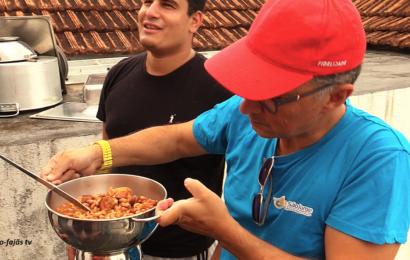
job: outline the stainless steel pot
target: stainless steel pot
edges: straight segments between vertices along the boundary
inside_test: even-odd
[[[22,61],[33,58],[36,58],[37,56],[36,52],[27,44],[25,42],[19,41],[20,37],[16,36],[11,36],[7,37],[0,37],[0,62],[5,62]]]
[[[158,224],[153,220],[158,217],[152,217],[155,212],[155,208],[143,213],[139,214],[134,217],[127,217],[111,220],[90,220],[78,219],[62,215],[55,211],[55,209],[68,201],[50,191],[47,195],[45,204],[48,209],[48,214],[51,225],[59,237],[65,242],[75,248],[84,252],[91,252],[95,255],[113,255],[121,253],[144,242],[156,229]],[[164,187],[159,183],[150,179],[138,176],[119,174],[109,174],[105,175],[99,175],[80,178],[58,185],[61,189],[76,197],[94,194],[105,193],[109,188],[130,187],[135,195],[141,195],[151,199],[162,200],[167,197],[167,193]]]
[[[44,56],[39,56],[34,62],[27,61],[0,63],[0,117],[11,116],[15,116],[21,111],[43,108],[57,104],[62,101],[62,95],[58,61],[58,57]]]

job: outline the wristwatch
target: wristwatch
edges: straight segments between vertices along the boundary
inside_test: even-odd
[[[91,143],[91,145],[98,144],[100,147],[102,151],[103,158],[103,162],[101,166],[99,174],[103,174],[107,173],[112,166],[113,165],[113,161],[111,148],[109,144],[106,140],[102,140],[95,142]]]

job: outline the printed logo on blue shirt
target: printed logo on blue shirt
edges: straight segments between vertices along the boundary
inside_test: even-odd
[[[311,217],[313,213],[313,209],[309,207],[302,205],[302,204],[291,201],[287,201],[285,200],[285,196],[283,196],[279,198],[273,197],[273,203],[276,208],[280,210],[281,209],[283,209],[287,211],[291,211],[308,217]]]

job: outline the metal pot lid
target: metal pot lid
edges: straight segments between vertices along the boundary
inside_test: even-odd
[[[20,37],[16,36],[11,36],[7,37],[0,37],[0,63],[5,62],[23,61],[29,59],[38,57],[36,53],[29,45],[22,41],[19,41]]]
[[[16,41],[20,40],[20,37],[18,36],[2,36],[4,37],[0,37],[0,42],[3,42]]]

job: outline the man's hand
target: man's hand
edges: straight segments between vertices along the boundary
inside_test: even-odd
[[[67,254],[68,260],[75,260],[76,249],[68,245],[67,246]]]
[[[93,145],[91,146],[78,149],[68,150],[62,152],[54,156],[47,164],[43,169],[41,173],[41,177],[46,180],[51,182],[56,185],[60,184],[66,181],[77,178],[83,175],[91,175],[97,171],[101,167],[102,161],[101,148],[97,145]]]
[[[156,211],[156,215],[163,214],[157,221],[161,227],[167,226],[172,224],[176,224],[189,231],[212,237],[218,240],[218,237],[223,235],[222,227],[232,219],[223,201],[214,193],[208,189],[199,181],[188,178],[185,181],[185,186],[193,196],[192,198],[175,202],[171,199],[164,200],[158,203]],[[225,223],[222,226],[221,223]]]

